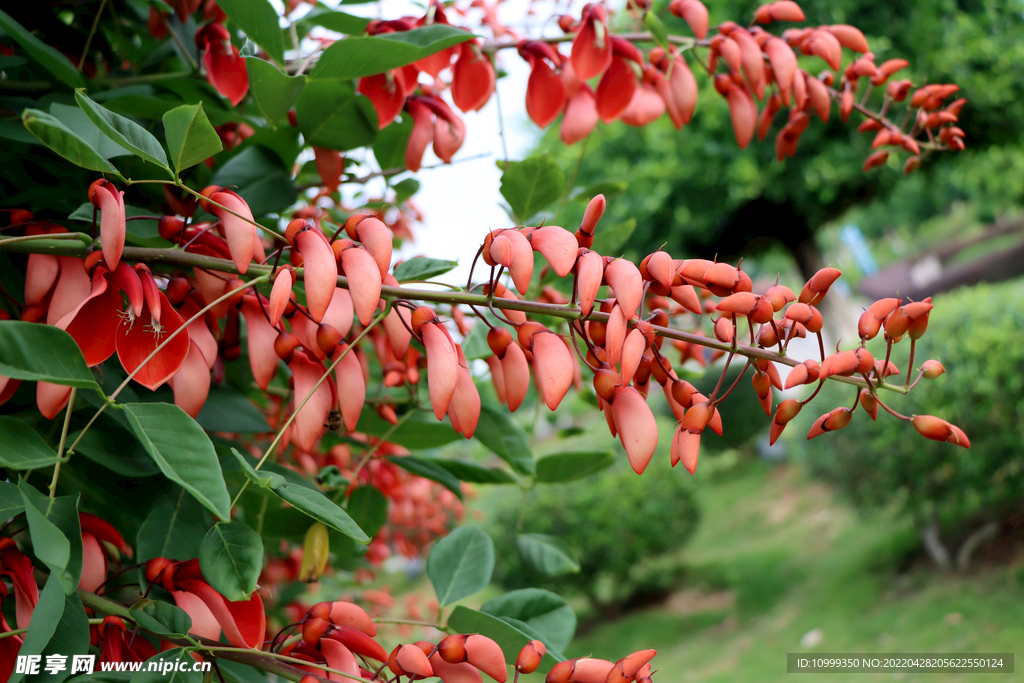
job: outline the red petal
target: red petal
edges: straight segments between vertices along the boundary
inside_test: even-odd
[[[203,60],[207,71],[207,79],[214,88],[231,102],[233,106],[237,106],[245,96],[249,88],[249,83],[246,69],[245,60],[241,58],[238,50],[227,40],[213,40],[206,43],[206,48]]]
[[[258,593],[254,593],[248,601],[230,602],[203,581],[195,580],[179,581],[179,587],[188,592],[196,595],[204,602],[218,622],[229,642],[236,647],[261,648],[266,630],[266,620],[263,602]]]
[[[567,103],[560,129],[560,136],[564,144],[571,145],[587,137],[596,125],[599,119],[596,107],[596,100],[590,87],[584,84],[576,92]]]
[[[235,214],[239,214],[242,218],[217,207],[212,207],[214,213],[220,217],[224,228],[224,232],[232,259],[241,274],[245,273],[254,256],[258,239],[258,229],[253,223],[253,216],[246,202],[233,192],[226,191],[213,193],[210,199],[224,206]]]
[[[242,310],[246,323],[248,355],[254,379],[261,389],[266,390],[274,376],[278,367],[279,359],[274,349],[274,343],[278,334],[277,330],[270,325],[254,296],[247,296],[243,299]]]
[[[462,112],[479,111],[488,101],[495,88],[495,75],[494,68],[489,59],[480,51],[475,42],[462,45],[461,53],[453,68],[451,89],[453,102]]]
[[[335,374],[341,412],[346,428],[350,431],[354,431],[365,403],[366,385],[360,362],[355,352],[351,350],[346,353],[336,367]],[[350,347],[343,343],[338,345],[332,360],[336,360]]]
[[[380,297],[382,283],[379,269],[375,261],[366,250],[360,247],[344,249],[341,256],[342,264],[348,283],[349,289],[356,315],[363,325],[368,325],[375,315]]]
[[[311,317],[317,322],[321,322],[332,299],[337,283],[338,271],[336,257],[322,234],[316,228],[299,232],[295,237],[295,244],[303,258],[303,278],[305,283],[306,303]]]
[[[121,320],[116,330],[115,343],[118,355],[122,365],[129,374],[142,366],[133,379],[140,384],[150,389],[154,390],[175,374],[184,361],[190,349],[189,335],[187,329],[178,334],[154,357],[145,366],[141,365],[151,353],[172,334],[184,326],[184,321],[161,291],[162,313],[159,320],[160,332],[156,333],[148,308],[144,308],[142,315],[129,325],[127,317]]]
[[[526,108],[529,116],[540,128],[545,128],[553,122],[565,105],[566,98],[565,87],[561,77],[555,73],[544,59],[534,59],[527,85],[526,98]]]
[[[78,587],[83,590],[90,592],[96,592],[106,579],[107,571],[107,557],[99,541],[90,533],[82,533],[83,553],[82,570]]]
[[[432,141],[434,134],[434,128],[431,118],[431,112],[426,106],[414,100],[409,100],[406,105],[406,110],[413,119],[413,129],[408,142],[405,157],[405,162],[408,169],[415,172],[421,170],[422,158],[427,146]]]
[[[359,80],[358,91],[369,99],[377,114],[379,130],[387,127],[397,116],[401,112],[406,100],[407,92],[404,78],[399,70],[387,73],[364,77]]]
[[[596,106],[598,115],[603,122],[610,123],[619,118],[629,105],[637,86],[636,74],[623,58],[615,57],[605,72],[598,86],[596,93]]]
[[[611,43],[608,39],[608,30],[606,25],[601,21],[602,37],[598,42],[595,24],[599,22],[589,17],[584,26],[577,35],[573,42],[570,59],[573,69],[580,80],[586,81],[604,72],[612,62],[612,56]]]
[[[447,412],[458,381],[458,360],[453,342],[443,329],[437,323],[427,323],[420,328],[427,357],[428,385],[431,404],[436,418],[440,421]]]
[[[296,351],[289,364],[294,380],[294,392],[292,402],[293,412],[305,401],[305,405],[298,412],[293,422],[295,440],[303,451],[310,451],[324,431],[326,422],[333,405],[332,393],[326,381],[321,383],[314,392],[313,388],[325,373],[323,367],[318,363],[311,361],[303,351]]]

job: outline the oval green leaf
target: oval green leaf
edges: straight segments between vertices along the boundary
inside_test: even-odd
[[[132,429],[142,445],[157,464],[165,476],[182,486],[208,509],[221,519],[230,519],[230,499],[217,456],[209,437],[193,419],[176,405],[161,403],[134,403],[123,406]]]
[[[414,257],[403,262],[394,268],[393,274],[398,283],[412,280],[426,280],[446,273],[457,267],[459,261],[444,260],[421,257]]]
[[[192,105],[184,105],[170,110],[163,114],[162,119],[171,162],[175,171],[178,173],[197,164],[218,153],[223,149],[221,141],[203,109],[202,103]]]
[[[61,582],[52,574],[40,593],[38,602],[35,607],[29,628],[18,651],[19,655],[28,656],[41,654],[54,636],[61,621],[66,604],[66,595],[62,589]],[[24,678],[24,673],[14,673],[7,683],[17,683]]]
[[[504,460],[518,473],[524,475],[532,475],[535,471],[535,463],[528,437],[507,413],[483,405],[474,437]]]
[[[461,499],[464,498],[460,482],[455,476],[433,459],[410,455],[406,456],[387,456],[389,461],[407,471],[418,476],[440,483]]]
[[[203,576],[213,588],[223,595],[228,601],[243,601],[248,600],[257,587],[257,581],[262,567],[264,547],[260,535],[242,523],[233,521],[218,523],[208,531],[200,546],[199,561]]]
[[[571,481],[585,477],[610,467],[614,462],[614,454],[610,451],[574,452],[560,453],[540,458],[536,465],[536,481],[546,483],[559,483]]]
[[[279,63],[284,63],[284,38],[278,15],[273,6],[266,0],[218,0],[218,4],[231,20],[241,28],[248,38],[262,47],[274,59]]]
[[[381,73],[410,64],[454,45],[474,39],[475,35],[459,28],[439,23],[407,31],[374,36],[352,37],[337,41],[322,54],[310,75],[310,79],[332,79],[347,80]]]
[[[256,470],[249,463],[236,449],[232,449],[247,478],[259,487],[267,489],[308,516],[329,526],[363,544],[369,543],[370,538],[345,510],[317,490],[300,484],[288,482],[282,475]]]
[[[504,619],[513,619],[523,623],[539,633],[543,642],[558,651],[564,650],[570,643],[575,633],[577,622],[575,613],[562,597],[549,591],[535,588],[529,588],[508,592],[485,603],[481,608],[482,612]]]
[[[518,483],[516,478],[505,470],[497,468],[488,468],[471,461],[463,459],[446,459],[438,458],[433,460],[436,464],[445,469],[462,482],[481,484],[513,484]]]
[[[90,99],[80,91],[76,91],[75,96],[80,107],[94,124],[112,141],[141,158],[169,171],[166,155],[159,141],[150,133],[141,126],[126,118],[108,110]]]
[[[51,570],[51,576],[56,577],[66,594],[71,594],[76,590],[82,569],[83,553],[81,530],[78,513],[78,496],[61,496],[50,498],[39,492],[22,479],[18,485],[24,503],[34,553]]]
[[[9,320],[0,322],[0,374],[11,378],[34,381],[46,381],[60,385],[100,390],[78,346],[68,333],[53,326],[36,323]]]
[[[537,574],[547,577],[555,577],[579,572],[581,568],[575,554],[561,538],[543,534],[521,534],[517,540],[517,547],[526,566]]]
[[[367,98],[357,93],[353,84],[344,80],[310,81],[295,103],[296,120],[299,128],[308,144],[334,150],[344,151],[371,144],[377,133],[377,118],[372,106]],[[336,42],[335,46],[340,45],[354,39],[347,39]]]
[[[131,607],[129,611],[131,618],[135,620],[141,628],[158,635],[169,637],[184,637],[189,633],[192,627],[192,621],[188,614],[182,609],[170,603],[145,599],[138,604]]]
[[[26,129],[44,145],[62,157],[76,165],[87,169],[120,176],[116,168],[104,158],[85,141],[79,137],[57,118],[48,113],[34,109],[25,109],[22,115],[22,122]]]
[[[565,187],[565,177],[560,165],[547,153],[528,158],[520,162],[511,162],[501,177],[500,192],[509,204],[518,223],[523,224],[530,218],[560,197]]]
[[[7,521],[24,510],[24,501],[16,485],[9,482],[0,482],[0,520]]]
[[[494,566],[494,546],[489,536],[479,528],[470,526],[463,526],[436,542],[430,551],[427,560],[427,573],[433,586],[440,605],[443,607],[482,590],[489,584]]]
[[[36,431],[18,419],[8,416],[0,416],[0,433],[4,434],[0,442],[0,465],[11,469],[20,471],[40,468],[54,465],[58,459],[56,452],[48,445]]]
[[[288,112],[308,82],[305,76],[289,77],[271,63],[256,57],[248,57],[246,63],[252,96],[256,104],[272,127],[277,123],[286,122]]]

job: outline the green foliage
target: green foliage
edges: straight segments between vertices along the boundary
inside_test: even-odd
[[[927,440],[881,411],[875,424],[859,412],[848,428],[830,435],[827,443],[815,440],[806,447],[806,459],[813,473],[837,485],[858,507],[868,509],[898,504],[911,516],[919,519],[931,514],[932,506],[950,525],[959,526],[975,512],[997,513],[1020,500],[1024,477],[1024,455],[1020,448],[1024,435],[1024,348],[1013,342],[1024,324],[1023,283],[1017,281],[997,286],[983,285],[936,297],[927,333],[919,342],[914,361],[918,368],[925,359],[939,358],[947,372],[933,381],[924,380],[908,398],[882,397],[891,407],[904,414],[935,414],[961,427],[972,441],[969,451],[951,444]],[[816,406],[846,403],[849,392],[830,391]],[[906,339],[894,351],[894,361],[906,371]]]
[[[453,629],[462,633],[479,633],[492,639],[500,646],[507,661],[514,662],[520,650],[532,639],[546,640],[540,633],[527,633],[523,628],[524,622],[512,622],[490,614],[457,605],[449,617],[447,623]],[[559,661],[565,658],[550,646],[538,669],[539,673],[545,673]]]
[[[263,561],[264,549],[260,535],[244,524],[232,521],[218,523],[209,530],[200,545],[199,560],[203,576],[212,587],[231,601],[247,601],[256,588]]]
[[[677,471],[660,471],[666,464],[653,463],[642,477],[624,466],[571,484],[553,484],[533,488],[524,499],[522,495],[506,496],[489,518],[489,529],[496,542],[498,562],[495,572],[495,581],[509,589],[531,586],[583,593],[596,604],[607,606],[625,601],[637,590],[648,588],[653,575],[646,573],[645,562],[654,562],[685,545],[696,529],[699,512],[688,485]],[[517,524],[523,504],[522,534],[541,534],[560,539],[578,561],[579,573],[558,577],[547,577],[531,569],[519,552]]]
[[[483,590],[490,582],[495,562],[494,544],[488,535],[478,527],[464,526],[456,529],[436,543],[428,556],[427,571],[439,603],[442,607]]]

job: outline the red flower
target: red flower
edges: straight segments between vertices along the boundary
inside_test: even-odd
[[[565,106],[567,95],[564,80],[555,70],[563,65],[563,57],[552,45],[538,41],[522,41],[518,47],[519,54],[530,64],[531,70],[526,93],[526,108],[529,116],[539,127],[544,128],[551,124]]]
[[[231,43],[230,34],[221,23],[211,23],[199,30],[195,38],[197,46],[204,51],[203,60],[209,83],[236,107],[249,90],[249,85],[245,62],[241,57],[238,49]]]
[[[152,583],[159,583],[172,594],[177,605],[189,614],[192,621],[192,634],[216,640],[222,630],[230,643],[236,647],[261,648],[266,630],[266,619],[264,605],[258,593],[254,593],[247,601],[230,602],[210,586],[203,576],[197,559],[177,562],[164,558],[155,558],[146,563],[146,579]]]
[[[580,29],[572,45],[571,60],[574,71],[581,80],[587,80],[601,74],[612,64],[612,46],[609,38],[605,12],[600,5],[588,4],[584,6],[581,18]]]

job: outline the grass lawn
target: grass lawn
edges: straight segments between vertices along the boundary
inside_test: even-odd
[[[575,639],[566,656],[594,655],[613,659],[647,646],[657,649],[655,680],[661,683],[786,680],[786,652],[933,653],[1015,652],[1018,658],[1024,653],[1024,571],[1021,565],[981,568],[966,577],[944,576],[920,567],[901,575],[895,567],[918,542],[908,524],[881,516],[863,518],[837,500],[829,490],[804,476],[797,466],[746,463],[724,472],[697,471],[696,490],[703,510],[699,532],[683,552],[692,575],[686,585],[664,605],[632,613],[618,621],[599,625]],[[846,674],[812,674],[795,680],[858,681],[998,681],[1016,679],[1012,674]]]

